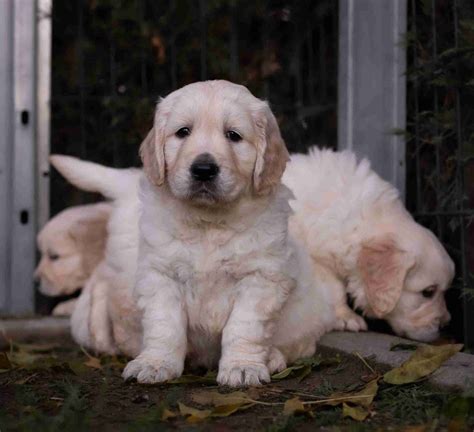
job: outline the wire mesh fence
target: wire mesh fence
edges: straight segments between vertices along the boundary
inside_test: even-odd
[[[218,78],[228,79],[245,85],[258,96],[268,100],[276,114],[290,151],[303,151],[311,142],[335,146],[336,137],[337,39],[337,1],[281,1],[259,0],[252,2],[237,0],[161,1],[153,0],[78,0],[67,2],[55,2],[53,11],[52,152],[68,154],[119,167],[138,165],[137,151],[139,143],[151,126],[153,109],[159,96],[164,96],[173,90],[193,81]],[[70,188],[53,175],[51,186],[52,214],[67,206],[85,201],[84,194]]]
[[[474,127],[473,119],[474,83],[474,5],[471,1],[455,0],[410,0],[409,29],[406,39],[408,50],[409,67],[407,72],[408,84],[407,174],[407,205],[418,220],[437,234],[456,263],[457,273],[454,288],[448,295],[448,305],[452,315],[451,331],[472,347],[474,343],[474,292],[473,288],[474,260]]]

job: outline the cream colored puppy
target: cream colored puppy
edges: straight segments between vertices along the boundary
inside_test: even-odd
[[[107,203],[101,203],[74,207],[64,210],[51,219],[42,229],[37,236],[37,244],[42,256],[35,272],[35,276],[40,282],[39,291],[48,296],[58,296],[72,294],[83,287],[97,265],[103,259],[107,232],[106,227],[111,210],[111,205]],[[60,304],[54,309],[53,314],[58,315],[70,315],[75,305],[75,299]]]
[[[192,364],[210,368],[219,364],[217,383],[233,386],[256,385],[270,380],[270,372],[286,367],[286,361],[313,354],[316,341],[331,316],[331,307],[313,290],[309,257],[288,238],[289,190],[279,182],[289,156],[275,119],[266,103],[257,99],[244,87],[224,81],[209,81],[189,85],[171,94],[160,102],[155,115],[153,136],[142,144],[141,153],[147,178],[141,181],[141,208],[139,252],[135,288],[138,308],[143,312],[143,345],[140,355],[126,366],[123,375],[126,379],[136,377],[139,382],[148,383],[162,382],[181,375],[186,357]]]
[[[367,329],[365,321],[348,307],[346,300],[346,292],[353,297],[355,307],[360,308],[366,316],[384,319],[389,323],[397,334],[423,341],[429,341],[438,337],[438,328],[450,320],[443,295],[449,287],[454,275],[454,264],[437,238],[428,230],[414,221],[403,205],[395,188],[383,180],[372,170],[367,159],[358,162],[352,152],[336,152],[314,148],[307,155],[293,155],[284,175],[284,183],[293,190],[296,199],[290,203],[295,213],[290,222],[291,232],[305,242],[315,265],[325,267],[333,276],[332,290],[337,300],[338,328],[355,331]]]
[[[105,247],[105,258],[101,261],[95,261],[96,267],[84,287],[71,318],[71,329],[73,338],[78,344],[97,352],[110,354],[123,353],[134,357],[139,353],[141,342],[140,314],[136,309],[131,294],[136,266],[138,250],[138,183],[143,171],[135,169],[113,169],[67,156],[54,155],[50,157],[51,164],[71,183],[82,190],[100,193],[111,200],[111,210],[107,226],[108,235]]]

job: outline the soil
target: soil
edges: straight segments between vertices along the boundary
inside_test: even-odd
[[[210,408],[194,403],[194,396],[218,389],[214,382],[158,385],[142,385],[135,382],[124,382],[120,375],[127,359],[106,357],[98,359],[70,344],[59,346],[15,345],[7,355],[16,367],[0,370],[0,431],[16,430],[33,431],[138,431],[185,430],[222,432],[231,431],[290,431],[341,430],[449,430],[467,430],[474,425],[473,412],[454,410],[464,399],[454,393],[432,388],[425,382],[401,386],[387,386],[382,383],[367,419],[362,422],[343,417],[341,407],[319,407],[300,415],[283,415],[283,402],[300,394],[327,397],[336,392],[353,391],[362,387],[375,376],[373,371],[383,374],[384,368],[374,364],[372,360],[346,355],[327,349],[321,350],[318,355],[323,361],[302,379],[291,376],[251,391],[258,392],[258,400],[276,404],[272,406],[256,405],[220,418],[207,418],[200,422],[191,424],[181,415],[162,421],[165,410],[179,414],[178,403],[200,409]],[[232,391],[220,388],[221,392]]]

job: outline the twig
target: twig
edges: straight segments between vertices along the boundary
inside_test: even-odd
[[[367,362],[356,350],[354,353],[364,364],[373,374],[376,374],[376,372]]]

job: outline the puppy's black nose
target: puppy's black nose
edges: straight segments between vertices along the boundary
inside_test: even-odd
[[[213,180],[217,176],[219,172],[219,167],[216,163],[213,157],[210,154],[206,153],[201,155],[200,155],[195,159],[190,168],[190,171],[193,178],[198,181],[205,182]]]

